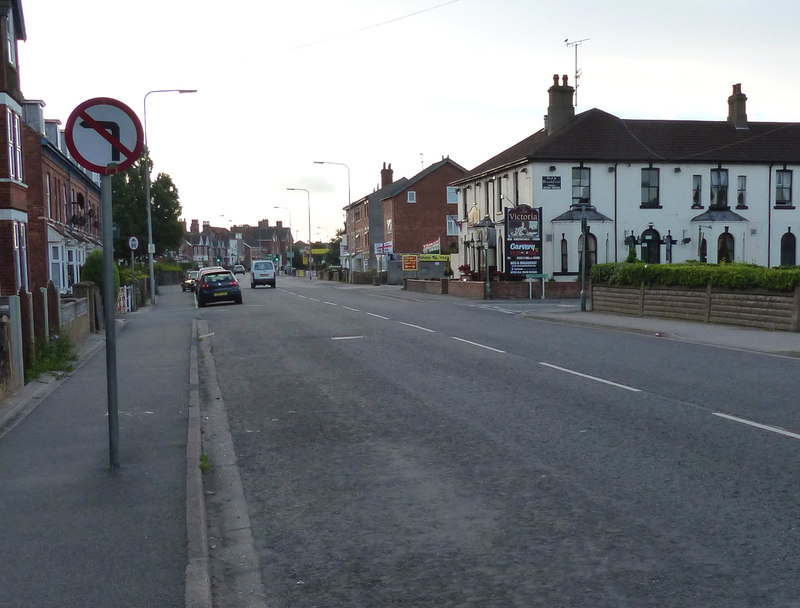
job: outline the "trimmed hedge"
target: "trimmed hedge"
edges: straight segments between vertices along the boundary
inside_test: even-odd
[[[739,290],[757,288],[773,291],[792,291],[800,282],[800,267],[785,267],[767,268],[749,264],[739,263],[708,264],[691,261],[679,264],[645,264],[640,261],[633,262],[597,264],[591,268],[590,276],[592,281],[597,284],[638,286],[643,284],[648,285],[703,287],[709,284],[714,287]]]

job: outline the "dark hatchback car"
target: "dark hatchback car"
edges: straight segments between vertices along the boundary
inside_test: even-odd
[[[192,271],[188,271],[185,278],[182,283],[182,291],[193,291],[198,277],[199,272],[194,270]]]
[[[208,269],[200,272],[195,288],[196,299],[198,307],[202,307],[209,303],[224,301],[232,301],[238,304],[242,304],[242,296],[239,284],[232,272],[228,270],[220,269]]]

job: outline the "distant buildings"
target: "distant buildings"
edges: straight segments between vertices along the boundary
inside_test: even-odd
[[[178,253],[179,261],[190,262],[203,266],[220,265],[228,267],[241,263],[248,267],[252,259],[273,259],[281,266],[288,265],[291,256],[293,240],[290,229],[284,228],[280,220],[273,227],[266,219],[259,221],[257,226],[233,226],[229,229],[211,226],[210,222],[204,220],[201,231],[199,220],[191,220],[190,228],[185,232],[184,242]]]

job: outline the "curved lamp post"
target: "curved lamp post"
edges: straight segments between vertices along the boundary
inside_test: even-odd
[[[148,238],[148,259],[150,286],[151,304],[155,306],[155,287],[154,264],[153,257],[155,250],[152,233],[151,198],[150,193],[150,169],[149,162],[150,158],[147,140],[147,115],[146,106],[147,98],[150,94],[157,93],[165,93],[176,92],[181,94],[188,93],[196,93],[198,90],[178,89],[170,89],[166,90],[153,90],[146,93],[143,102],[143,126],[144,146],[147,151],[147,156],[148,162],[144,167],[144,182],[147,226]]]
[[[310,193],[307,189],[301,188],[288,187],[287,190],[292,191],[303,191],[307,194],[308,216],[308,236],[309,258],[308,269],[309,279],[312,280],[311,271],[311,237],[312,239],[311,230],[311,218],[310,197]]]
[[[351,204],[351,190],[350,169],[348,165],[340,162],[324,161],[312,161],[316,164],[326,164],[342,166],[347,169],[348,189],[348,196],[346,208]],[[351,281],[353,272],[352,263],[352,258],[348,259],[349,274]],[[349,233],[347,236],[347,240],[348,254],[351,250],[352,245]],[[345,226],[347,226],[347,222],[345,222]]]

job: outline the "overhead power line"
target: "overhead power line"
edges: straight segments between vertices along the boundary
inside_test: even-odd
[[[340,38],[363,32],[372,29],[376,28],[405,19],[443,7],[461,1],[459,0],[450,0],[440,4],[381,22],[331,36],[306,43],[290,48],[289,51],[312,46]]]

